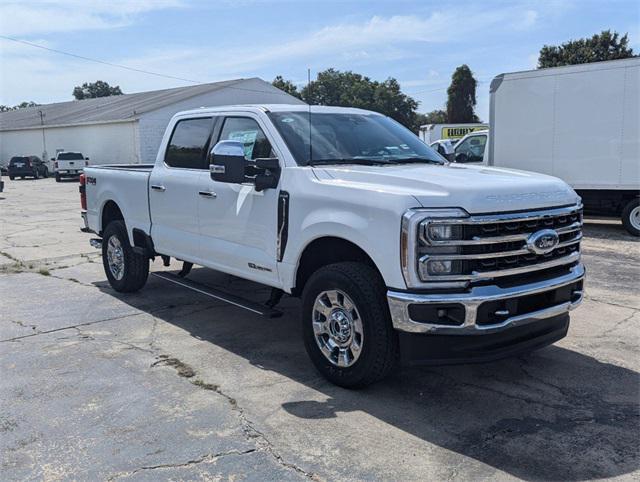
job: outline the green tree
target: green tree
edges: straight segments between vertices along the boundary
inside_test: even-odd
[[[82,86],[76,86],[73,90],[73,95],[76,100],[79,100],[91,98],[104,97],[123,94],[119,86],[112,87],[106,82],[99,80],[93,83],[83,83]]]
[[[447,113],[441,109],[437,109],[432,111],[425,114],[417,114],[419,123],[419,125],[432,124],[443,124],[448,122]]]
[[[301,94],[298,90],[297,86],[293,82],[286,80],[281,76],[279,75],[272,81],[272,85],[281,90],[297,98],[301,98]]]
[[[32,101],[25,101],[12,107],[10,106],[4,105],[0,105],[0,112],[6,112],[21,109],[23,108],[39,106],[40,104],[36,103]]]
[[[456,69],[453,74],[451,84],[447,90],[448,98],[446,107],[447,113],[447,119],[449,123],[465,123],[478,122],[478,118],[475,114],[474,110],[476,103],[476,91],[477,83],[470,68],[465,63]]]
[[[344,72],[331,68],[319,73],[316,79],[302,89],[301,94],[302,100],[313,105],[344,106],[361,108],[379,112],[392,118],[416,132],[419,126],[416,112],[418,102],[401,92],[399,83],[392,77],[382,82],[372,80],[368,77],[349,71]]]
[[[620,37],[618,33],[607,30],[588,38],[568,41],[559,46],[544,45],[540,51],[538,62],[538,68],[545,68],[610,60],[628,58],[634,56],[632,48],[628,47],[628,34]]]

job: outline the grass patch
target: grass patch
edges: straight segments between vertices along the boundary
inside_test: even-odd
[[[40,274],[44,276],[49,276],[51,275],[50,271],[46,268],[40,268],[38,272]]]

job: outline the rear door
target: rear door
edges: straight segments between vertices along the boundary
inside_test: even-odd
[[[202,179],[201,190],[211,194],[199,198],[199,209],[200,229],[202,237],[202,255],[207,261],[207,266],[273,286],[278,284],[276,256],[277,228],[277,210],[279,189],[268,189],[257,193],[252,183],[234,184],[213,181],[208,173]],[[249,113],[227,115],[217,130],[216,141],[225,140],[241,140],[245,147],[245,158],[250,159],[273,157],[279,157],[272,147],[274,143],[270,141],[266,127],[256,115]]]
[[[208,175],[208,165],[206,159],[215,118],[207,116],[179,119],[174,127],[165,152],[161,154],[164,162],[157,162],[151,174],[149,182],[149,200],[151,212],[152,227],[151,232],[156,251],[159,253],[198,263],[200,258],[200,236],[198,218],[199,189],[203,176]]]

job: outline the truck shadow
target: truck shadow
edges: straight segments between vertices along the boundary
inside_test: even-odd
[[[638,238],[628,233],[619,220],[607,218],[585,217],[584,219],[583,232],[585,238],[591,238],[607,240],[626,241],[638,241]]]
[[[245,359],[260,369],[272,371],[313,389],[312,399],[290,400],[281,405],[294,419],[328,419],[347,412],[364,412],[396,428],[430,443],[472,458],[519,478],[571,481],[613,477],[632,473],[640,468],[640,451],[638,443],[640,378],[638,373],[556,345],[528,355],[486,364],[402,369],[384,381],[361,391],[350,391],[334,386],[318,376],[307,357],[302,344],[297,300],[285,298],[282,303],[284,315],[281,319],[268,320],[200,298],[198,310],[179,310],[180,303],[192,303],[197,295],[154,277],[140,294],[126,296],[115,293],[106,282],[97,283],[99,288],[138,309],[148,311],[161,305],[176,305],[175,309],[154,312],[154,316],[189,332],[191,336],[223,348]],[[191,272],[192,279],[258,300],[265,300],[269,292],[263,286],[201,268]],[[327,400],[317,401],[316,391],[322,393]],[[401,453],[402,447],[388,447]]]

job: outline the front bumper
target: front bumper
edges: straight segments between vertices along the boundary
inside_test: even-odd
[[[488,286],[477,286],[466,292],[453,294],[449,293],[422,294],[388,291],[387,295],[393,326],[397,331],[415,334],[460,335],[483,335],[500,332],[521,326],[554,318],[561,317],[579,305],[583,298],[583,282],[586,271],[581,263],[570,269],[569,273],[547,280],[533,282],[528,284],[508,287]],[[456,310],[456,314],[461,314],[459,323],[442,324],[435,320],[416,320],[410,315],[426,305],[428,307]],[[559,302],[554,302],[554,295],[562,291],[566,296]],[[531,311],[527,311],[527,306],[535,306]],[[498,308],[488,315],[486,310],[492,310]]]

